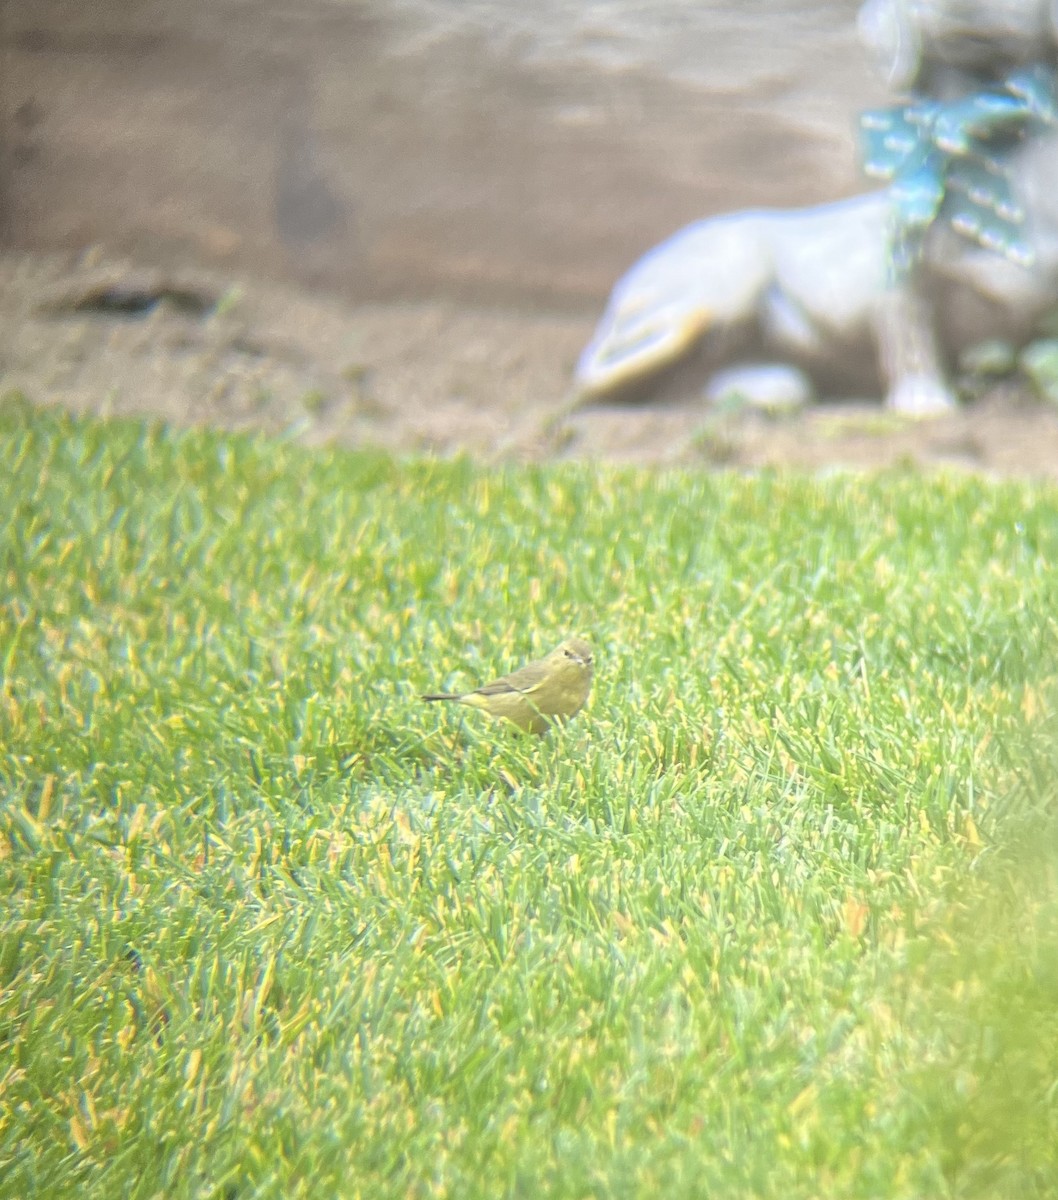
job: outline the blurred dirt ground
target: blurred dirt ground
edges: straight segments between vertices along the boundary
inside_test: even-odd
[[[567,459],[733,467],[872,468],[891,466],[944,467],[1058,478],[1058,411],[1013,387],[1000,388],[952,416],[925,422],[904,421],[886,413],[879,401],[818,405],[799,415],[775,419],[749,412],[716,413],[700,398],[704,380],[689,379],[661,401],[571,408],[566,401],[572,367],[597,314],[487,308],[448,303],[358,305],[316,292],[195,272],[175,275],[88,255],[68,256],[10,252],[0,256],[0,392],[21,391],[34,403],[63,405],[75,411],[150,416],[179,424],[210,423],[233,429],[290,432],[310,443],[381,447],[400,454],[471,454],[488,461]]]

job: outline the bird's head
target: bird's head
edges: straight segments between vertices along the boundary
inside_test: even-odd
[[[577,637],[569,637],[553,653],[554,657],[567,664],[573,665],[581,669],[586,668],[590,673],[593,669],[593,657],[591,645],[584,639]]]

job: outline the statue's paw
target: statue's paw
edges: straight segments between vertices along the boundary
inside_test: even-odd
[[[891,411],[914,417],[931,417],[953,412],[958,406],[956,398],[942,380],[932,375],[907,376],[900,380],[890,389],[886,403]]]
[[[804,372],[788,364],[744,364],[715,373],[705,389],[705,398],[714,408],[727,409],[745,406],[775,416],[793,413],[803,408],[814,400],[812,384]]]

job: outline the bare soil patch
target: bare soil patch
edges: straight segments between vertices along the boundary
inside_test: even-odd
[[[1058,412],[1015,387],[1001,388],[950,416],[922,423],[887,415],[877,399],[853,404],[821,404],[795,416],[773,419],[754,413],[717,414],[700,398],[704,380],[688,382],[659,402],[570,408],[566,402],[572,366],[597,314],[485,308],[449,303],[357,305],[325,294],[201,272],[167,273],[85,255],[74,257],[10,252],[0,256],[0,389],[22,391],[35,403],[64,405],[76,411],[149,416],[180,424],[207,423],[242,430],[290,431],[307,442],[381,447],[396,453],[470,454],[489,461],[574,459],[643,464],[808,468],[951,467],[1058,478]]]

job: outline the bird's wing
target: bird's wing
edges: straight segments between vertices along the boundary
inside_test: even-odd
[[[530,692],[540,684],[546,675],[547,669],[541,664],[534,662],[506,676],[484,685],[476,690],[478,695],[489,696],[518,692],[524,694]]]

